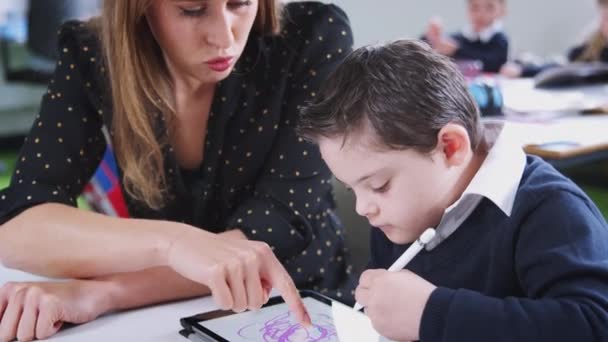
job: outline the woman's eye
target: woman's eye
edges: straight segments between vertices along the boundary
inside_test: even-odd
[[[197,7],[183,8],[179,8],[181,9],[181,13],[183,16],[190,17],[198,17],[204,14],[205,10],[206,9],[202,6],[195,6]]]
[[[232,1],[228,3],[228,7],[229,7],[232,9],[236,9],[252,5],[252,1],[250,0],[246,0],[242,1]]]

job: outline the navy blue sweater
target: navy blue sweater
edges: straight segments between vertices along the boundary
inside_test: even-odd
[[[465,222],[447,239],[431,251],[423,251],[406,267],[438,287],[432,294],[424,310],[420,330],[421,342],[490,341],[554,342],[565,341],[608,341],[608,225],[594,204],[577,186],[539,158],[528,156],[527,163],[515,200],[511,216],[507,216],[488,199],[484,199]],[[377,228],[371,232],[372,268],[387,268],[408,246],[392,244]]]
[[[452,57],[456,60],[480,60],[483,64],[483,71],[495,73],[499,71],[502,65],[506,63],[508,56],[508,38],[504,33],[498,32],[487,42],[483,42],[479,40],[471,41],[465,37],[462,33],[455,33],[450,36],[457,42],[459,46]]]

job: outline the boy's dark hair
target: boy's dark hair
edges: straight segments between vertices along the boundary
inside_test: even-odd
[[[331,138],[343,135],[345,141],[349,134],[358,132],[367,124],[373,129],[380,144],[393,149],[413,148],[422,153],[430,152],[437,146],[437,135],[440,129],[450,122],[462,125],[468,132],[473,150],[476,150],[481,138],[478,108],[469,93],[462,74],[449,59],[434,51],[425,43],[415,40],[399,40],[383,45],[361,47],[354,51],[330,74],[313,102],[302,110],[298,134],[309,141],[316,142],[322,137]]]

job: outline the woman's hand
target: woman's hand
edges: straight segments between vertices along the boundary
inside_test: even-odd
[[[0,289],[0,341],[11,341],[15,339],[22,341],[30,341],[36,339],[44,339],[56,334],[64,322],[79,324],[90,321],[107,311],[108,307],[105,284],[101,282],[84,280],[75,280],[63,282],[40,282],[6,283]]]
[[[210,288],[213,297],[219,307],[225,310],[231,309],[238,312],[248,309],[257,311],[268,299],[270,290],[274,287],[280,292],[285,301],[300,323],[306,326],[310,325],[310,319],[291,277],[276,258],[268,245],[262,242],[231,238],[196,229],[187,229],[172,241],[167,257],[168,265],[181,275],[194,281],[204,284]]]

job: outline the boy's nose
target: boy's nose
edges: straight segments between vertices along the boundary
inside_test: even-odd
[[[368,201],[361,199],[357,198],[355,208],[357,213],[361,216],[367,217],[368,219],[374,217],[378,212],[378,207],[370,201]]]

